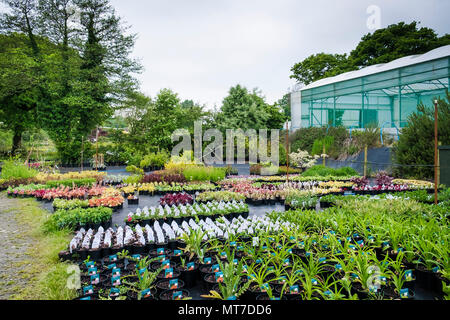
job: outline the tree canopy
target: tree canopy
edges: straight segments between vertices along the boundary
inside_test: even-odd
[[[321,79],[375,64],[386,63],[408,55],[421,54],[429,51],[438,47],[450,44],[450,37],[449,33],[439,38],[434,30],[424,27],[419,28],[417,22],[414,21],[409,24],[402,22],[391,25],[385,28],[376,30],[375,32],[364,35],[358,45],[349,55],[345,54],[329,54],[325,53],[313,54],[300,62],[295,64],[291,69],[292,73],[290,77],[306,85]]]

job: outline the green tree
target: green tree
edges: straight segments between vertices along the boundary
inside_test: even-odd
[[[38,64],[34,58],[30,49],[26,43],[28,38],[20,34],[14,33],[10,35],[0,35],[0,122],[2,122],[2,128],[13,131],[11,155],[15,155],[21,146],[22,136],[25,130],[35,125],[35,111],[41,97],[38,87],[40,79],[39,73],[37,69]]]
[[[41,75],[40,64],[40,51],[38,46],[36,33],[38,29],[37,8],[37,1],[33,0],[1,0],[9,8],[9,12],[2,13],[0,16],[0,33],[7,35],[12,35],[12,39],[18,41],[18,44],[9,43],[5,49],[14,47],[19,51],[17,56],[11,56],[11,65],[4,66],[10,71],[2,69],[4,78],[7,82],[2,82],[1,86],[3,87],[2,106],[0,112],[6,119],[7,125],[13,132],[12,152],[13,156],[20,148],[22,139],[22,135],[25,129],[33,124],[34,112],[39,102],[43,100],[43,91],[40,81],[33,81],[33,85],[30,85],[30,79],[39,79]],[[4,88],[10,88],[14,81],[20,81],[20,75],[23,75],[26,80],[24,85],[19,84],[16,90],[6,93]],[[17,33],[25,35],[26,41],[19,39]],[[11,55],[12,51],[3,51],[4,54]],[[31,50],[21,50],[27,47]],[[8,41],[4,37],[2,41]]]
[[[387,28],[379,29],[362,37],[361,41],[351,53],[349,59],[354,66],[363,67],[382,63],[386,63],[405,56],[425,53],[438,47],[450,44],[450,35],[447,34],[439,38],[435,31],[430,28],[424,27],[419,28],[417,22],[414,21],[409,24],[402,22],[388,26]]]
[[[295,79],[299,82],[307,85],[320,79],[336,75],[348,71],[355,69],[349,62],[346,54],[334,54],[318,53],[310,56],[300,62],[295,64],[291,69],[292,74],[289,78]]]
[[[290,94],[288,93],[284,95],[282,99],[278,100],[277,105],[278,106],[283,110],[285,117],[287,120],[291,120],[291,115],[290,98]]]
[[[285,119],[281,109],[277,106],[272,106],[266,103],[264,97],[255,89],[251,92],[246,88],[240,85],[231,88],[227,97],[224,98],[220,111],[216,116],[217,127],[222,130],[236,128],[240,128],[244,130],[251,129],[277,129],[281,128]]]
[[[398,142],[394,145],[393,152],[393,161],[401,166],[394,168],[396,174],[403,177],[426,178],[428,179],[433,177],[434,153],[434,107],[428,107],[421,103],[418,107],[416,112],[409,116],[407,126],[403,128]],[[450,94],[447,92],[446,100],[439,99],[438,106],[438,140],[444,145],[450,144]]]

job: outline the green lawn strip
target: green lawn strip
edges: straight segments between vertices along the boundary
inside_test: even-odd
[[[71,238],[71,232],[65,230],[53,231],[44,231],[44,224],[51,213],[40,207],[34,199],[21,199],[17,208],[15,208],[17,212],[16,217],[18,223],[25,226],[24,232],[34,240],[33,244],[27,253],[28,257],[23,262],[26,266],[21,276],[30,279],[25,288],[18,288],[18,293],[12,296],[11,299],[28,300],[66,300],[75,298],[77,296],[76,291],[72,289],[68,289],[66,285],[70,276],[67,270],[70,264],[60,262],[58,258],[58,253],[66,248]]]

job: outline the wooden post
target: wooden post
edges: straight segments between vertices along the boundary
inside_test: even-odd
[[[434,169],[434,180],[435,188],[434,201],[437,206],[438,202],[438,100],[434,100],[435,110],[435,117],[434,121],[435,127],[435,133],[434,131],[435,137],[435,141],[434,152],[435,152],[434,156],[435,160]]]
[[[98,171],[98,142],[99,130],[97,126],[96,137],[96,157],[95,161],[96,171]]]
[[[84,137],[82,136],[81,156],[81,172],[83,172],[83,164],[84,158],[83,160],[84,146]]]
[[[286,165],[287,169],[286,176],[286,182],[289,183],[289,124],[287,120],[286,125]]]
[[[369,146],[365,145],[364,154],[364,177],[367,177],[367,159],[368,147]]]
[[[325,155],[326,151],[325,144],[325,139],[323,142],[323,154],[322,152],[323,158],[323,166],[326,166],[326,160]]]

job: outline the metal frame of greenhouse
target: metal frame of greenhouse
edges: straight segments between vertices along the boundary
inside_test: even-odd
[[[444,98],[449,87],[450,77],[450,44],[433,50],[424,54],[404,57],[385,64],[378,64],[314,82],[291,94],[292,130],[304,127],[341,126],[358,129],[366,127],[371,124],[375,124],[384,129],[400,129],[406,125],[408,116],[417,110],[417,105],[422,102],[426,106],[432,106],[432,102],[435,97]]]

